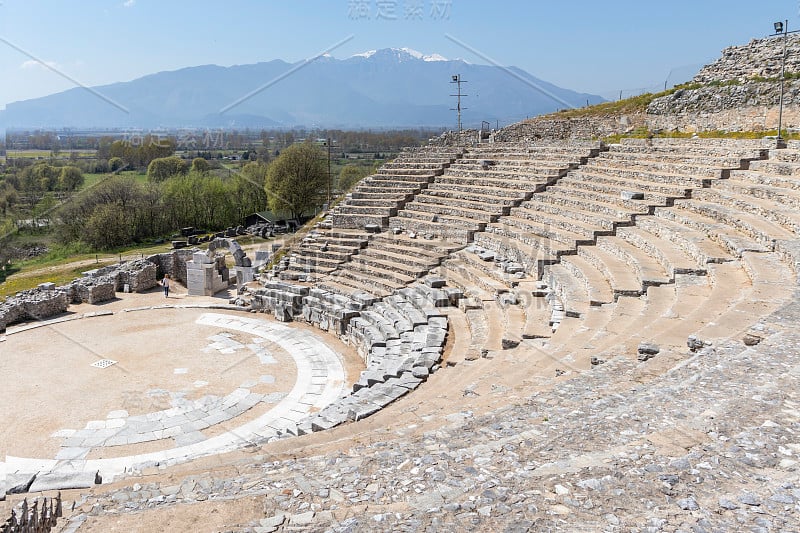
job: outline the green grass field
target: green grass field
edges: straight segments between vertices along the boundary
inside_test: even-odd
[[[23,290],[34,288],[41,283],[51,282],[61,285],[81,276],[82,272],[108,265],[124,260],[129,260],[167,251],[171,249],[171,243],[157,245],[145,244],[116,251],[99,253],[89,252],[83,246],[61,246],[52,242],[52,236],[43,235],[41,236],[23,236],[17,243],[25,242],[42,244],[50,246],[51,250],[48,254],[28,260],[13,263],[10,267],[11,272],[0,285],[0,298],[9,296]]]
[[[81,190],[85,190],[95,186],[102,181],[113,175],[109,173],[84,173],[84,183]],[[118,175],[130,177],[134,177],[137,182],[146,183],[148,179],[146,174],[133,171],[122,171]]]
[[[49,150],[15,150],[12,149],[7,151],[3,159],[4,164],[7,159],[28,159],[53,160],[68,161],[73,152],[80,158],[90,158],[96,156],[96,150],[60,150],[56,156]]]

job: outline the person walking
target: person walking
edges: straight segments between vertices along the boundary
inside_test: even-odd
[[[169,274],[165,274],[164,278],[162,279],[161,284],[163,288],[165,297],[169,297],[170,282],[170,278]]]

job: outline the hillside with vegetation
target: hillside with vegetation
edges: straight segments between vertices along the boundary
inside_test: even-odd
[[[318,132],[264,131],[259,134],[228,132],[117,137],[111,136],[65,138],[49,132],[10,132],[0,149],[0,216],[0,282],[26,264],[32,268],[77,257],[161,246],[182,227],[195,227],[211,233],[244,224],[247,215],[268,210],[287,219],[316,212],[328,201],[328,194],[341,195],[404,146],[419,145],[434,133],[427,130],[383,132],[356,132],[333,130]],[[329,152],[326,139],[334,139]]]

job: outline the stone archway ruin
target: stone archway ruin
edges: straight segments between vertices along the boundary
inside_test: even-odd
[[[224,238],[216,238],[209,243],[209,249],[205,252],[199,251],[192,253],[192,260],[186,263],[187,272],[186,274],[188,294],[192,296],[210,296],[227,288],[232,284],[240,285],[254,280],[254,268],[247,255],[236,240]],[[216,252],[222,248],[230,252],[234,258],[233,275],[225,264],[224,255]]]
[[[216,238],[209,243],[209,247],[207,253],[211,258],[217,249],[226,248],[233,255],[236,267],[251,267],[251,261],[236,240],[224,238]]]

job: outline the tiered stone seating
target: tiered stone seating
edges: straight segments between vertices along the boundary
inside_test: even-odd
[[[764,249],[777,251],[793,264],[798,264],[797,246],[794,242],[800,230],[800,150],[771,150],[769,160],[753,162],[750,169],[732,172],[731,177],[694,196],[692,201],[678,206],[685,210],[684,215],[705,215],[735,228],[758,244],[740,243],[742,249],[750,248],[757,251],[759,245]]]
[[[556,184],[535,195],[495,223],[488,225],[484,234],[476,235],[476,244],[522,262],[528,272],[539,277],[543,274],[543,266],[554,263],[560,256],[575,254],[578,246],[593,244],[599,236],[614,234],[617,228],[632,225],[638,217],[652,213],[656,207],[672,205],[676,199],[688,197],[693,190],[709,186],[711,182],[726,177],[732,168],[743,168],[752,160],[764,157],[763,151],[753,143],[705,146],[693,141],[664,139],[651,141],[628,140],[589,160],[578,169],[572,170]]]
[[[469,149],[440,176],[401,210],[389,223],[391,227],[399,227],[405,230],[423,235],[427,234],[465,244],[471,242],[475,233],[482,231],[488,224],[509,213],[511,209],[556,180],[591,155],[593,150],[590,145],[533,146],[517,143],[480,146]]]
[[[467,316],[473,339],[480,339],[478,350],[494,351],[502,349],[504,338],[520,338],[525,325],[524,315],[520,315],[521,309],[516,304],[516,296],[501,284],[492,285],[490,278],[483,277],[480,271],[473,270],[470,265],[450,260],[446,267],[440,270],[449,285],[461,289],[464,297],[459,304]],[[512,327],[519,331],[509,332]],[[476,283],[482,279],[485,283]]]
[[[572,280],[563,281],[567,276],[557,277],[556,283],[568,283],[576,278],[584,281],[583,291],[562,289],[560,293],[569,308],[588,310],[585,293],[599,290],[607,279],[616,299],[610,320],[590,336],[574,325],[562,336],[556,331],[547,348],[557,361],[567,358],[580,367],[593,357],[603,358],[618,353],[635,353],[639,342],[654,342],[663,349],[675,351],[685,350],[686,337],[690,335],[713,341],[744,333],[761,316],[766,316],[792,297],[785,287],[796,276],[798,231],[796,204],[798,185],[789,177],[796,169],[800,174],[800,153],[782,150],[770,155],[770,160],[752,161],[750,170],[732,170],[729,179],[714,180],[708,188],[693,190],[690,198],[676,200],[673,207],[656,207],[653,216],[636,216],[636,226],[619,228],[615,236],[597,238],[597,246],[579,246],[578,257],[564,255],[560,265],[547,267],[547,271],[572,268]],[[590,274],[593,267],[603,275]],[[630,292],[620,289],[629,286]]]
[[[601,270],[581,256],[577,255],[564,258],[560,263],[546,267],[546,273],[545,278],[552,289],[560,296],[567,312],[568,316],[581,316],[589,306],[599,306],[614,301],[613,294],[609,281]]]
[[[516,270],[512,263],[503,263],[493,252],[474,246],[469,246],[464,250],[451,255],[444,263],[444,274],[450,279],[456,280],[458,286],[465,288],[474,287],[486,293],[489,298],[495,298],[499,295],[509,291],[519,280],[513,277],[512,271]]]
[[[288,268],[279,273],[281,279],[288,280],[315,281],[322,275],[330,273],[343,263],[349,260],[352,255],[367,245],[368,235],[365,231],[355,230],[331,229],[333,230],[315,230],[303,239],[300,244],[292,248],[289,258]]]
[[[367,365],[354,385],[352,394],[340,399],[298,425],[298,433],[302,434],[327,429],[348,421],[355,421],[367,417],[416,388],[438,369],[442,357],[448,329],[448,320],[439,308],[447,305],[459,295],[418,282],[366,307],[350,319],[343,334],[356,346]],[[326,300],[332,302],[338,298],[334,295],[327,297],[317,292],[313,305]],[[351,307],[360,305],[355,302]]]
[[[441,175],[445,169],[461,155],[457,148],[424,147],[417,149],[411,149],[403,152],[394,160],[383,165],[377,173],[362,180],[342,205],[336,207],[332,215],[333,228],[363,228],[365,224],[375,224],[381,227],[387,227],[389,217],[394,216],[417,194],[428,186],[435,176]]]
[[[353,291],[366,291],[379,297],[384,297],[408,285],[426,274],[434,267],[440,264],[443,258],[460,246],[444,241],[432,241],[421,239],[413,239],[406,235],[385,232],[373,236],[365,248],[321,281],[324,286],[332,291],[347,294]]]
[[[556,147],[515,153],[506,145],[469,150],[389,223],[403,233],[387,232],[372,236],[367,246],[333,271],[318,286],[345,294],[362,294],[361,307],[334,299],[324,305],[314,292],[307,297],[311,313],[328,316],[323,323],[354,340],[365,359],[378,357],[356,386],[359,391],[409,377],[408,358],[385,355],[410,338],[418,325],[390,305],[395,297],[431,269],[463,292],[464,323],[470,325],[470,359],[504,349],[536,354],[531,372],[583,370],[622,353],[635,357],[639,343],[652,341],[668,352],[686,351],[686,337],[693,334],[715,340],[745,331],[757,316],[771,312],[790,296],[780,285],[795,269],[800,187],[791,176],[800,172],[800,152],[778,151],[768,161],[758,143],[675,141],[627,141],[593,158],[585,156],[577,167]],[[362,414],[351,399],[319,419],[315,429],[327,427],[336,417],[354,420],[373,412],[393,396],[377,389],[362,393],[368,404]],[[414,213],[425,213],[443,218],[416,226]],[[408,234],[427,232],[448,240],[431,240]],[[537,181],[541,173],[556,172],[562,163],[567,166],[543,182]],[[474,235],[475,243],[462,250],[452,240],[465,242]],[[453,297],[444,289],[435,299],[452,303]]]
[[[577,255],[561,257],[561,263],[545,267],[546,279],[555,295],[559,297],[568,316],[561,324],[546,348],[558,361],[567,356],[572,363],[585,369],[592,357],[604,357],[602,353],[615,345],[635,354],[637,342],[650,339],[651,328],[666,316],[684,317],[686,311],[678,305],[692,302],[694,310],[708,295],[710,290],[705,257],[690,253],[669,237],[661,237],[657,232],[660,226],[649,224],[654,233],[639,227],[619,228],[616,236],[599,237],[595,246],[579,246]],[[655,217],[639,217],[637,223],[651,222]],[[716,259],[725,253],[717,246]]]

